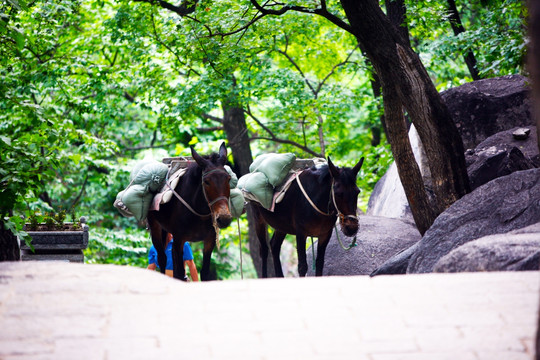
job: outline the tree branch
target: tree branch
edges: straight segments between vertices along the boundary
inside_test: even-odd
[[[359,46],[358,44],[348,55],[345,60],[333,66],[331,70],[325,77],[321,82],[320,81],[316,90],[316,97],[319,92],[324,84],[334,73],[336,69],[348,63],[350,63],[349,60],[352,55],[354,52]]]
[[[186,0],[178,6],[173,5],[163,0],[132,0],[138,2],[143,2],[148,3],[154,5],[156,4],[163,8],[171,11],[181,16],[186,16],[193,13],[196,9],[196,5],[198,4],[198,0]]]
[[[300,144],[290,140],[281,139],[276,137],[272,137],[268,138],[269,137],[256,136],[252,136],[251,138],[250,136],[250,141],[259,140],[263,140],[272,141],[278,143],[286,144],[294,146],[316,157],[324,157],[323,155],[312,150]]]
[[[288,144],[296,147],[302,150],[307,153],[311,154],[317,157],[323,157],[323,155],[312,150],[307,147],[300,144],[296,142],[279,138],[267,127],[258,119],[252,114],[249,105],[248,105],[246,110],[243,111],[249,116],[260,126],[270,135],[270,137],[256,136],[250,137],[250,141],[257,140],[264,140],[271,141],[279,143]]]
[[[223,119],[206,113],[204,113],[200,115],[201,118],[210,120],[215,121],[221,123],[223,123]]]
[[[261,14],[266,15],[272,15],[277,16],[282,15],[289,11],[293,11],[310,14],[315,14],[321,16],[325,18],[337,26],[350,33],[352,33],[352,27],[337,16],[327,11],[326,0],[321,0],[321,7],[319,8],[313,9],[300,6],[284,5],[279,9],[277,10],[265,8],[265,5],[268,4],[268,0],[264,5],[260,5],[257,0],[251,0],[251,2],[254,6]],[[276,3],[275,5],[268,5],[273,6],[282,5]]]

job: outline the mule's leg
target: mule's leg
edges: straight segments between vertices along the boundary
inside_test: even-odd
[[[257,206],[251,205],[255,227],[256,234],[260,244],[260,254],[262,262],[262,278],[268,278],[267,263],[269,250],[267,240],[267,227]]]
[[[147,220],[153,245],[156,250],[158,258],[158,265],[161,273],[165,274],[167,258],[166,260],[165,248],[166,234],[162,229],[157,221],[150,212],[148,215]]]
[[[203,261],[201,271],[201,281],[207,281],[211,280],[210,268],[211,258],[212,253],[216,244],[215,233],[212,232],[212,234],[204,240]]]
[[[163,230],[161,232],[161,239],[160,243],[161,245],[160,249],[158,249],[156,247],[158,260],[158,265],[161,273],[165,273],[166,271],[167,262],[166,249],[166,245],[165,245],[167,237],[167,232]]]
[[[185,241],[182,237],[178,237],[173,234],[172,254],[173,258],[173,274],[174,278],[179,279],[183,281],[185,280],[185,269],[183,263],[183,248]]]
[[[325,235],[318,238],[317,252],[316,263],[316,276],[322,276],[323,274],[324,261],[325,253],[326,249],[332,234],[333,228],[331,228],[329,232]]]
[[[297,234],[296,237],[297,248],[298,262],[298,268],[299,276],[301,277],[305,277],[308,268],[306,256],[306,236],[302,234]]]
[[[284,239],[287,233],[280,232],[276,230],[273,235],[270,242],[271,247],[274,266],[276,277],[284,277],[282,266],[280,260],[280,250]]]

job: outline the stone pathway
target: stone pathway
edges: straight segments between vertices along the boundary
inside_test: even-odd
[[[0,360],[79,359],[160,359],[245,359],[254,360],[285,359],[452,360],[511,360],[533,360],[540,281],[539,272],[444,274],[368,277],[339,277],[229,281],[205,283],[183,283],[144,269],[104,265],[89,265],[54,262],[22,262],[16,263],[0,263]]]

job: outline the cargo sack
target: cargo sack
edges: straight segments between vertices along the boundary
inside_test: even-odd
[[[124,204],[138,221],[140,221],[146,218],[150,205],[154,196],[155,195],[148,191],[147,187],[139,184],[133,184],[122,192],[118,194],[122,203]]]
[[[260,172],[265,174],[268,179],[269,184],[274,187],[279,186],[287,176],[294,164],[296,159],[295,155],[291,153],[278,154],[276,153],[269,153],[258,156],[250,166],[249,168],[250,172]]]
[[[230,189],[236,188],[238,183],[238,178],[237,176],[228,165],[224,165],[224,168],[231,177],[231,178],[229,181]]]
[[[244,197],[241,190],[237,189],[238,188],[234,188],[230,190],[230,209],[232,217],[237,218],[238,218],[242,215],[244,208],[244,201],[245,203]]]
[[[265,208],[269,209],[272,204],[273,194],[274,190],[267,177],[264,173],[260,172],[251,172],[241,177],[238,182],[238,187],[242,192],[246,199],[255,201],[260,203]]]
[[[148,186],[148,190],[152,192],[156,192],[160,190],[163,185],[169,169],[168,165],[155,161],[149,161],[147,162],[142,162],[136,165],[133,170],[131,174],[130,179],[132,184],[144,185]]]

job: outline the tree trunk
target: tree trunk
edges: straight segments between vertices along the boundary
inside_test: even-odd
[[[454,0],[448,0],[449,20],[455,36],[457,36],[465,31],[461,21],[460,16],[456,4]],[[477,67],[477,62],[473,52],[469,49],[463,56],[470,73],[473,80],[481,80]]]
[[[403,0],[391,0],[386,2],[387,15],[390,21],[396,28],[398,32],[402,37],[404,42],[410,47],[409,31],[406,22],[406,8],[405,4]]]
[[[408,128],[404,117],[402,105],[397,93],[393,88],[387,86],[383,88],[383,95],[385,114],[386,118],[392,120],[391,123],[388,119],[387,131],[387,135],[398,171],[399,176],[404,188],[410,191],[405,191],[415,222],[420,233],[423,235],[432,224],[436,217],[435,213],[425,190],[424,185],[419,167],[415,160],[408,136]]]
[[[18,261],[20,258],[20,253],[18,244],[16,236],[9,230],[4,228],[4,224],[0,222],[0,261]]]
[[[538,141],[538,146],[540,151],[540,3],[536,0],[529,0],[529,32],[531,40],[529,49],[528,66],[532,83],[533,116],[536,121]],[[535,359],[540,360],[540,305],[537,317],[537,322],[535,352]]]
[[[240,101],[231,95],[228,99],[224,100],[222,105],[223,113],[223,125],[232,153],[234,161],[235,172],[239,177],[249,173],[249,167],[253,161],[245,115]],[[247,216],[248,220],[248,237],[250,254],[255,268],[259,277],[262,277],[262,260],[260,254],[260,244],[255,232],[254,223],[251,212],[248,206]],[[274,269],[272,259],[270,255],[268,268],[269,272],[269,276],[274,276]]]
[[[403,185],[414,217],[420,231],[435,219],[427,214],[432,213],[436,216],[470,190],[464,157],[463,144],[452,118],[419,58],[405,42],[384,14],[375,0],[356,1],[352,0],[340,0],[354,34],[365,50],[381,80],[383,95],[392,98],[385,101],[385,117],[387,129],[394,128],[392,143],[403,141],[404,146],[393,147],[399,152],[394,155]],[[393,104],[398,101],[407,110],[424,146],[433,180],[436,203],[432,212],[426,213],[422,207],[429,203],[427,192],[417,190],[422,181],[419,171],[402,172],[413,167],[413,160],[406,154],[411,151],[407,140],[400,139],[408,136],[403,130],[402,115],[398,116]]]

